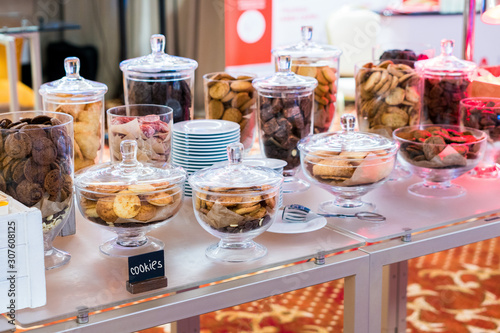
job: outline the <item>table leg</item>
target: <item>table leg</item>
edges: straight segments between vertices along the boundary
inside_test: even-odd
[[[200,332],[200,320],[199,316],[196,316],[192,317],[186,318],[173,323],[172,322],[171,329],[171,333],[195,333]]]
[[[368,323],[370,307],[369,306],[369,275],[367,271],[366,274],[362,273],[358,273],[357,275],[349,276],[344,279],[344,332],[368,332],[369,322]]]

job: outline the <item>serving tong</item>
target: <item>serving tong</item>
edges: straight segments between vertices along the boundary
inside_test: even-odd
[[[304,223],[316,218],[321,217],[351,218],[353,217],[361,220],[375,222],[381,222],[386,220],[386,217],[380,214],[373,212],[363,211],[352,214],[339,214],[317,213],[314,212],[309,208],[301,205],[295,204],[284,206],[282,214],[282,219],[284,222],[295,223]]]

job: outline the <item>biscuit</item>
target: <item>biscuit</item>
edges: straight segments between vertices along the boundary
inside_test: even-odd
[[[55,169],[48,172],[48,173],[45,178],[44,183],[44,190],[51,195],[57,195],[61,190],[63,186],[63,179],[60,170]]]
[[[138,213],[134,218],[137,220],[142,221],[146,221],[150,220],[155,217],[157,209],[155,206],[147,202],[142,202]]]
[[[35,162],[40,165],[49,165],[54,162],[57,156],[57,150],[54,144],[51,139],[45,138],[40,138],[33,142],[32,157]]]
[[[221,101],[214,99],[213,99],[209,102],[208,109],[208,118],[211,119],[220,119],[222,116],[224,112],[224,106]]]
[[[8,135],[4,143],[4,147],[5,151],[10,157],[15,158],[24,158],[31,153],[32,149],[32,141],[29,135],[23,132],[16,132]]]
[[[156,190],[155,186],[148,184],[135,184],[131,185],[128,185],[127,189],[132,192],[135,193],[142,193],[151,192]]]
[[[109,196],[101,198],[97,201],[96,208],[96,212],[100,218],[106,222],[114,222],[119,218],[116,214],[113,209],[115,196]]]
[[[151,204],[157,206],[165,206],[170,204],[173,203],[173,199],[172,195],[166,192],[159,192],[161,193],[156,193],[148,195],[145,196],[146,200]]]
[[[248,93],[244,92],[240,92],[232,99],[231,104],[232,107],[238,109],[246,103],[251,100],[251,99]]]
[[[209,94],[212,98],[220,100],[221,99],[228,94],[230,90],[230,85],[226,82],[215,82],[209,89]]]
[[[41,185],[37,183],[33,183],[27,180],[23,180],[16,188],[15,192],[17,196],[17,200],[29,207],[34,205],[42,199],[43,195],[43,189]]]
[[[223,120],[226,120],[238,123],[242,120],[242,114],[238,109],[234,108],[228,108],[230,109],[226,109],[223,116],[222,117]]]
[[[248,81],[233,81],[230,86],[231,90],[235,91],[236,92],[248,92],[252,90],[253,88],[252,83]]]
[[[313,175],[318,176],[322,178],[331,177],[345,177],[350,178],[354,172],[355,168],[347,161],[343,159],[330,159],[326,160],[322,160],[317,164],[313,165]]]
[[[299,66],[297,72],[298,75],[306,76],[316,78],[317,74],[317,70],[316,67],[308,66]]]
[[[121,218],[133,218],[137,215],[139,211],[141,206],[141,202],[140,198],[131,191],[126,190],[124,191],[120,191],[115,197],[113,204],[113,209],[116,215]]]

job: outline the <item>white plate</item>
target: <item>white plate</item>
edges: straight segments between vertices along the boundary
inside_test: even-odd
[[[174,140],[195,141],[203,142],[210,141],[219,141],[229,139],[240,135],[239,131],[235,132],[231,132],[226,135],[222,136],[211,135],[207,135],[200,137],[187,136],[180,134],[173,133],[173,138]]]
[[[187,148],[191,148],[204,149],[212,147],[215,148],[225,148],[230,144],[240,142],[239,137],[236,137],[230,140],[221,141],[217,142],[218,141],[196,142],[187,142],[178,140],[174,140],[173,142],[173,146],[178,147],[184,147],[181,149]]]
[[[227,154],[227,146],[217,147],[203,147],[205,148],[187,146],[174,144],[173,146],[173,150],[175,151],[179,151],[183,152],[187,154],[196,153],[200,154],[204,156],[213,155]]]
[[[185,157],[184,155],[180,155],[180,154],[175,153],[171,155],[174,160],[182,162],[194,163],[198,163],[203,164],[210,163],[214,164],[215,163],[224,162],[228,160],[227,156],[226,155],[222,155],[219,157],[207,156],[209,157],[195,156],[191,156]]]
[[[211,138],[212,139],[222,139],[233,136],[240,133],[240,130],[236,130],[238,131],[234,131],[223,134],[203,135],[190,135],[182,133],[174,132],[173,133],[173,137],[187,140],[192,139],[196,139],[198,140]]]
[[[323,217],[319,217],[312,220],[306,223],[290,223],[282,222],[281,216],[277,216],[275,221],[266,231],[274,233],[291,234],[303,233],[310,232],[318,230],[322,228],[327,224],[327,220]]]
[[[227,153],[226,151],[216,154],[204,154],[196,152],[196,153],[192,152],[188,152],[177,150],[173,151],[172,150],[171,156],[176,156],[185,159],[192,160],[203,159],[218,160],[223,159],[227,159]]]
[[[239,124],[230,121],[210,119],[199,119],[195,120],[185,121],[174,123],[173,127],[173,131],[180,133],[185,133],[189,135],[209,135],[226,133],[234,131],[240,129]]]

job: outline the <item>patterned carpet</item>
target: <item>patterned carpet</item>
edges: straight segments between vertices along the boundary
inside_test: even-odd
[[[467,333],[485,333],[500,332],[500,239],[493,239],[410,260],[409,264],[407,333],[434,332]],[[210,313],[201,317],[202,333],[258,332],[262,333],[329,332],[341,332],[343,325],[343,279],[319,285]]]
[[[500,238],[496,238],[410,260],[409,267],[407,318],[407,333],[487,333],[500,332]],[[206,314],[201,316],[201,333],[309,333],[342,332],[343,322],[343,279],[275,296]],[[167,332],[168,328],[160,331],[157,327],[154,332]]]

